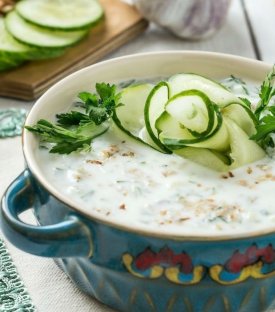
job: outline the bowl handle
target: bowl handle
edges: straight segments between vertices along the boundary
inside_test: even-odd
[[[19,219],[19,214],[31,208],[36,196],[31,183],[28,168],[16,178],[8,188],[2,199],[2,205],[0,213],[0,220],[1,228],[7,239],[17,247],[29,253],[46,257],[91,257],[93,252],[93,246],[92,235],[87,225],[80,220],[77,216],[72,214],[63,221],[53,225],[40,226],[30,225],[25,223]]]

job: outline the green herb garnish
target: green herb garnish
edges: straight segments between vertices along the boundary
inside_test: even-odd
[[[273,67],[273,68],[269,74],[267,76],[263,82],[260,88],[260,94],[259,92],[260,101],[257,106],[256,111],[255,109],[255,114],[258,119],[260,119],[261,114],[264,112],[271,100],[275,94],[275,67]]]
[[[40,135],[42,142],[52,143],[55,145],[50,149],[50,153],[68,154],[74,151],[90,150],[90,145],[93,139],[94,138],[108,130],[109,126],[109,120],[112,116],[116,106],[123,105],[119,103],[120,95],[116,93],[116,86],[104,83],[97,83],[96,88],[97,94],[93,94],[88,92],[82,92],[78,94],[78,97],[81,101],[81,105],[85,109],[85,113],[77,111],[72,111],[68,113],[58,114],[56,115],[57,123],[55,124],[43,119],[39,120],[35,126],[26,126],[25,128]]]
[[[252,105],[252,104],[249,99],[241,97],[238,98],[241,99],[244,105],[246,105],[250,110]]]
[[[250,138],[256,141],[264,148],[270,147],[274,147],[274,142],[271,136],[271,134],[275,132],[275,106],[271,104],[275,94],[275,66],[267,76],[261,85],[259,94],[260,100],[254,113],[256,118],[258,122],[258,125],[256,125],[256,134]]]

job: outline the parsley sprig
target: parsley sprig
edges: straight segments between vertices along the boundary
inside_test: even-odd
[[[50,153],[68,154],[74,151],[90,150],[92,140],[99,135],[103,134],[109,127],[109,119],[112,117],[114,109],[123,104],[119,103],[120,98],[120,94],[116,92],[116,86],[104,83],[97,83],[96,88],[97,94],[93,94],[88,92],[82,92],[78,94],[80,105],[84,108],[84,112],[73,111],[56,115],[57,122],[55,124],[43,119],[39,120],[35,126],[25,126],[25,128],[39,135],[42,141],[48,143],[52,143],[53,147],[50,149]]]
[[[256,134],[250,138],[256,141],[265,149],[268,147],[274,147],[274,142],[271,136],[271,134],[275,133],[275,108],[274,103],[272,106],[272,101],[275,95],[275,66],[274,66],[261,85],[259,94],[260,100],[256,108],[254,113],[258,123],[256,126]]]

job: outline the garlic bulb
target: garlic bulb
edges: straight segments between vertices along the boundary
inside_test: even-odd
[[[143,16],[147,19],[155,23],[168,29],[181,38],[198,39],[206,37],[211,35],[221,27],[226,17],[231,0],[133,0],[134,4]]]

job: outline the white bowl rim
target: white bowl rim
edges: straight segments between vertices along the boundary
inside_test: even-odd
[[[127,226],[127,224],[119,224],[113,220],[109,220],[103,216],[93,215],[92,211],[88,211],[75,203],[71,202],[69,198],[62,194],[49,182],[43,177],[38,165],[36,165],[33,154],[29,145],[29,138],[34,135],[25,129],[23,129],[22,140],[23,152],[27,166],[32,174],[51,195],[81,215],[84,216],[93,221],[124,231],[145,236],[155,237],[165,239],[192,241],[214,241],[237,240],[267,235],[275,234],[275,226],[267,229],[241,233],[223,234],[195,235],[197,234],[178,234],[166,232],[161,232],[161,229],[142,228],[138,226]],[[118,57],[100,62],[81,69],[65,77],[48,89],[36,102],[30,111],[25,122],[26,125],[32,124],[33,117],[41,108],[45,99],[52,92],[68,81],[87,71],[89,71],[100,66],[110,63],[134,59],[138,57],[170,55],[172,56],[178,54],[187,57],[202,57],[219,59],[225,61],[241,62],[241,64],[264,67],[268,72],[272,67],[272,65],[258,60],[248,58],[229,54],[205,51],[186,51],[184,50],[180,51],[168,50],[164,51],[139,53]]]

